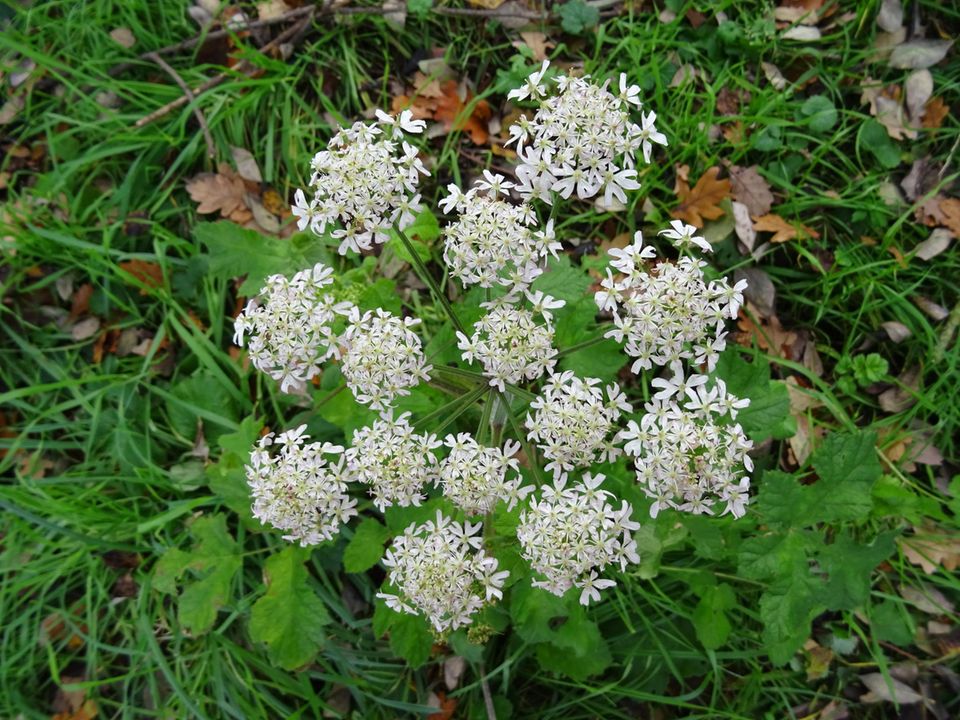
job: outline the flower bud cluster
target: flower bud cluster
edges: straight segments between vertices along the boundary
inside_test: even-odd
[[[414,614],[423,613],[438,633],[442,633],[469,624],[474,613],[493,599],[501,599],[503,583],[509,575],[508,571],[498,571],[498,561],[485,553],[482,547],[481,525],[467,522],[462,525],[445,517],[438,511],[435,522],[429,521],[420,526],[410,525],[403,534],[394,539],[392,546],[386,553],[383,563],[389,570],[388,582],[398,590],[397,594],[381,592],[377,594],[392,610]]]
[[[547,579],[532,583],[557,595],[562,595],[573,586],[581,589],[580,603],[587,606],[591,600],[600,600],[599,590],[616,585],[615,581],[598,577],[608,564],[618,563],[624,571],[628,564],[639,562],[636,544],[630,533],[639,528],[639,524],[631,520],[632,507],[624,501],[618,511],[607,501],[614,496],[600,487],[605,475],[584,473],[582,481],[567,488],[567,476],[562,474],[554,480],[553,486],[546,486],[539,501],[534,500],[521,513],[517,534],[523,555],[535,571]]]
[[[575,193],[581,201],[602,193],[607,207],[615,199],[624,204],[627,199],[625,191],[639,189],[634,157],[641,150],[646,163],[650,162],[653,143],[667,146],[667,138],[655,128],[656,113],[641,114],[641,125],[631,122],[631,110],[640,108],[639,87],[627,84],[625,74],[620,74],[618,94],[611,93],[608,81],[599,86],[589,82],[589,76],[579,77],[559,76],[555,78],[556,94],[552,94],[545,80],[549,61],[544,61],[543,66],[529,77],[525,85],[509,94],[509,99],[534,101],[540,104],[533,120],[523,118],[510,128],[510,143],[516,142],[520,162],[516,171],[519,182],[515,190],[525,197],[535,197],[551,203],[553,191],[566,199]]]
[[[516,384],[523,379],[532,380],[553,369],[558,351],[553,346],[554,331],[550,309],[561,307],[564,303],[539,293],[526,295],[535,306],[531,309],[520,307],[516,296],[508,296],[497,301],[481,304],[489,312],[475,323],[473,335],[469,338],[461,332],[457,332],[458,346],[466,362],[477,360],[482,364],[490,385],[504,391],[506,383]],[[537,322],[536,314],[543,316],[543,325]]]
[[[335,227],[329,235],[340,241],[339,254],[371,250],[373,243],[383,243],[389,238],[388,232],[395,222],[402,229],[410,225],[421,208],[420,197],[416,192],[420,176],[429,174],[418,157],[418,150],[404,141],[404,133],[420,133],[426,125],[422,120],[414,120],[408,109],[395,118],[378,110],[378,122],[371,124],[359,122],[338,132],[330,141],[327,149],[317,153],[312,162],[313,173],[310,181],[313,197],[308,201],[303,191],[297,190],[293,212],[298,218],[298,226],[301,231],[309,227],[316,235],[323,235],[329,226]]]
[[[426,364],[419,336],[411,330],[421,320],[409,317],[401,318],[379,308],[361,315],[355,308],[350,317],[351,322],[341,339],[345,349],[342,360],[342,372],[357,401],[369,405],[376,410],[382,411],[390,408],[397,397],[411,394],[409,388],[428,380],[432,366]]]
[[[636,359],[632,367],[634,374],[655,365],[664,366],[682,359],[705,365],[712,371],[726,344],[725,321],[737,316],[746,282],[742,280],[732,287],[723,279],[706,282],[702,270],[707,264],[685,255],[674,262],[646,263],[657,259],[653,246],[644,246],[641,232],[636,232],[632,245],[608,251],[613,258],[610,265],[619,273],[615,276],[609,269],[595,298],[600,310],[612,312],[615,327],[605,335],[625,344],[625,352]],[[710,246],[701,238],[695,236],[696,228],[678,223],[683,230],[683,236],[695,244]]]
[[[338,532],[341,525],[357,514],[355,507],[357,502],[348,496],[343,459],[339,457],[335,463],[325,456],[340,456],[344,448],[327,443],[306,443],[305,424],[275,437],[272,432],[262,437],[252,452],[246,474],[253,498],[252,514],[263,523],[268,524],[284,532],[283,539],[299,542],[301,546],[315,545],[330,539]],[[271,448],[279,447],[279,453],[271,454]]]
[[[235,320],[234,344],[243,347],[246,334],[249,356],[254,367],[280,382],[282,392],[299,391],[305,387],[305,383],[318,374],[324,361],[338,354],[335,334],[332,326],[338,315],[347,316],[353,306],[348,302],[337,302],[333,295],[320,292],[323,288],[333,283],[332,269],[318,262],[314,267],[297,273],[290,279],[280,275],[269,276],[260,292],[263,304],[255,298],[250,300],[243,311]]]
[[[533,413],[527,415],[525,423],[528,430],[528,439],[536,444],[546,457],[552,461],[545,468],[553,471],[555,476],[575,468],[587,467],[599,460],[613,461],[621,453],[616,443],[616,431],[622,412],[631,413],[632,407],[616,382],[606,386],[606,401],[603,390],[599,387],[601,381],[595,378],[579,379],[571,370],[550,377],[539,396],[530,405]]]
[[[723,513],[742,518],[748,501],[749,479],[745,473],[754,469],[749,453],[753,446],[739,424],[732,424],[739,410],[749,405],[749,401],[729,394],[723,380],[717,379],[711,384],[705,375],[692,374],[686,377],[680,361],[671,364],[673,378],[656,378],[651,383],[660,389],[645,407],[646,412],[639,425],[633,420],[621,433],[626,453],[634,458],[638,482],[647,496],[654,500],[650,513],[653,518],[665,507],[696,514],[714,514],[719,505],[724,505]]]
[[[418,506],[425,497],[423,491],[425,484],[439,482],[438,463],[434,451],[443,444],[432,434],[417,435],[409,423],[410,413],[403,413],[399,417],[378,419],[372,425],[358,429],[353,433],[352,446],[344,452],[349,479],[368,485],[375,506],[381,511],[393,505],[402,506]]]
[[[556,257],[561,245],[555,238],[552,221],[542,230],[535,230],[536,216],[530,204],[513,205],[500,198],[498,194],[507,192],[514,185],[501,176],[485,171],[485,179],[464,194],[455,184],[448,187],[449,194],[441,204],[446,213],[456,208],[459,218],[444,229],[445,242],[444,257],[452,275],[466,285],[476,284],[486,289],[500,284],[512,292],[524,289],[543,272],[541,265],[550,254]]]
[[[444,495],[468,515],[481,515],[492,511],[499,501],[503,501],[509,510],[533,490],[531,486],[521,487],[522,479],[519,473],[519,463],[514,456],[520,448],[520,443],[507,441],[503,449],[481,446],[469,433],[461,433],[455,436],[451,434],[445,438],[444,443],[450,450],[448,456],[440,463],[440,481]]]

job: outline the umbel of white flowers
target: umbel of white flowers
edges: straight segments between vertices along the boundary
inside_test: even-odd
[[[635,468],[638,486],[652,501],[650,515],[670,511],[743,516],[748,500],[751,443],[735,419],[747,402],[731,395],[724,384],[687,368],[713,369],[725,344],[725,322],[737,316],[745,284],[704,279],[702,262],[690,253],[712,249],[693,227],[677,221],[660,234],[680,251],[677,260],[656,262],[656,252],[637,232],[630,246],[614,250],[595,303],[613,322],[608,332],[634,360],[631,372],[669,366],[669,371],[652,380],[653,396],[635,419],[634,409],[618,384],[556,371],[553,313],[565,303],[530,287],[561,248],[552,220],[540,225],[537,204],[574,196],[609,206],[638,188],[636,159],[650,163],[653,144],[666,145],[652,112],[640,112],[639,89],[620,76],[617,88],[563,75],[549,79],[547,62],[508,97],[537,107],[508,130],[519,156],[516,184],[487,170],[468,192],[450,184],[440,207],[457,216],[444,228],[444,258],[452,278],[493,291],[471,333],[457,332],[458,347],[465,363],[478,363],[499,402],[516,401],[518,385],[548,376],[528,408],[525,438],[545,456],[553,483],[540,486],[525,483],[522,465],[538,462],[529,452],[521,461],[519,437],[488,446],[467,432],[444,438],[416,430],[409,413],[395,414],[396,401],[433,374],[417,332],[420,320],[377,309],[365,312],[336,298],[331,270],[320,263],[288,279],[274,275],[236,320],[236,343],[247,343],[253,366],[280,381],[282,392],[302,392],[328,359],[339,360],[344,379],[357,401],[377,410],[381,417],[353,433],[350,448],[306,441],[305,427],[259,440],[246,467],[255,516],[305,546],[330,540],[357,511],[353,488],[366,490],[378,510],[422,504],[432,486],[469,519],[520,506],[516,540],[535,576],[533,584],[559,596],[575,587],[583,605],[600,599],[600,590],[617,584],[602,573],[638,562],[633,508],[602,487],[606,478],[588,468],[626,453]],[[407,110],[395,118],[378,111],[376,122],[342,129],[312,161],[311,197],[298,190],[294,210],[300,229],[337,238],[341,254],[368,251],[411,223],[422,202],[416,186],[427,172],[406,136],[425,129]],[[411,525],[392,543],[383,560],[389,583],[379,595],[395,611],[424,615],[439,634],[466,625],[483,606],[501,598],[507,573],[485,549],[481,523],[459,523],[439,512],[434,521]]]

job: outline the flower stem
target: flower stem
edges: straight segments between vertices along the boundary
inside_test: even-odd
[[[605,333],[581,342],[559,351],[556,357],[560,358],[586,348],[588,348],[601,342],[606,338]]]
[[[426,284],[439,302],[450,319],[455,329],[466,335],[466,330],[454,311],[452,306],[445,293],[443,293],[436,281],[428,271],[423,261],[409,239],[401,229],[398,224],[394,224],[393,228],[403,243],[421,280]]]

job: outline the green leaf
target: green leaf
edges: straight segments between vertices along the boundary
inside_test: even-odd
[[[573,370],[579,377],[594,377],[606,382],[615,380],[619,372],[627,362],[627,358],[619,345],[612,339],[605,339],[595,345],[572,352],[562,357],[559,364],[562,371]]]
[[[738,557],[738,572],[745,578],[764,580],[773,578],[786,574],[794,574],[807,568],[806,553],[817,541],[812,533],[792,531],[778,532],[746,538],[741,544]]]
[[[537,646],[537,658],[543,668],[552,671],[565,674],[575,680],[582,681],[591,676],[602,672],[612,663],[612,657],[608,646],[595,622],[586,618],[585,612],[580,611],[571,613],[568,619],[559,626],[552,641],[548,643],[542,643]]]
[[[876,436],[874,432],[863,431],[852,433],[836,433],[829,435],[812,456],[812,464],[820,479],[810,487],[815,492],[814,516],[813,522],[835,522],[845,520],[865,520],[869,514],[872,505],[871,492],[873,486],[882,474],[882,467],[876,453]]]
[[[407,7],[409,14],[413,15],[420,18],[426,17],[429,13],[433,5],[433,0],[407,0]]]
[[[756,507],[767,523],[798,527],[849,520],[865,520],[870,514],[872,506],[872,489],[883,471],[875,452],[875,434],[868,432],[853,433],[836,433],[829,436],[813,455],[812,463],[820,478],[812,484],[801,485],[795,476],[779,472],[764,472],[760,486]]]
[[[222,452],[217,462],[207,466],[205,473],[209,487],[226,506],[248,521],[252,521],[250,489],[247,482],[245,468],[254,444],[259,438],[263,423],[254,416],[250,416],[241,421],[239,430],[221,435],[218,440]]]
[[[810,129],[815,133],[826,133],[836,125],[838,118],[836,107],[830,99],[823,95],[814,95],[807,99],[801,107],[801,113],[807,117]]]
[[[194,227],[194,236],[208,251],[208,275],[224,279],[247,276],[239,291],[243,295],[254,295],[262,288],[264,279],[273,274],[292,275],[319,262],[330,264],[330,254],[322,240],[311,234],[299,233],[288,239],[272,238],[228,221],[200,223]]]
[[[561,19],[561,25],[564,31],[573,34],[580,34],[585,30],[596,26],[599,21],[599,10],[581,0],[569,0],[565,3],[557,7],[556,11]]]
[[[884,126],[873,118],[867,120],[861,125],[857,138],[858,148],[866,150],[872,154],[885,169],[894,169],[900,165],[901,159],[899,148],[892,142]]]
[[[328,399],[317,407],[317,413],[326,421],[342,429],[345,437],[349,439],[355,430],[370,424],[379,416],[368,407],[357,402],[350,389],[346,388]]]
[[[356,528],[353,536],[348,543],[344,551],[343,560],[344,568],[347,572],[354,573],[364,572],[378,562],[384,553],[384,543],[390,538],[390,531],[375,518],[366,518]]]
[[[288,670],[303,667],[312,661],[326,641],[324,626],[331,621],[324,603],[311,588],[308,581],[309,574],[304,564],[309,557],[311,551],[295,546],[289,546],[267,559],[264,568],[264,580],[268,590],[252,607],[249,627],[252,640],[266,644],[271,663]]]
[[[899,646],[907,646],[913,641],[915,632],[915,625],[911,616],[906,610],[903,603],[893,600],[885,600],[872,608],[870,614],[870,623],[874,638],[878,641],[886,641]]]
[[[864,606],[869,598],[872,572],[877,565],[891,555],[895,548],[895,532],[880,533],[869,545],[860,544],[845,532],[837,535],[833,543],[821,548],[818,557],[822,568],[828,576],[826,597],[828,608],[836,610],[851,610]]]
[[[759,441],[776,435],[775,431],[790,416],[790,405],[789,394],[784,383],[771,380],[769,363],[758,355],[749,363],[736,348],[731,348],[720,355],[715,371],[716,377],[723,379],[729,392],[738,397],[750,399],[750,405],[738,413],[736,420],[751,438]]]
[[[175,548],[169,549],[154,568],[153,585],[162,592],[173,593],[182,576],[189,574],[189,579],[182,580],[183,589],[179,597],[178,620],[193,636],[207,632],[215,622],[217,613],[229,599],[233,578],[243,565],[239,547],[226,528],[226,519],[224,515],[217,514],[198,518],[189,529],[195,541],[194,547],[188,552]]]
[[[524,582],[512,587],[510,602],[510,612],[515,629],[522,639],[532,643],[554,640],[557,635],[557,629],[568,619],[569,611],[563,599],[553,594]]]
[[[396,616],[390,624],[390,647],[395,654],[405,660],[411,668],[416,669],[425,663],[429,658],[434,640],[434,636],[428,623],[424,617],[411,615],[406,613],[397,613],[387,609]]]
[[[165,401],[171,427],[181,436],[192,442],[196,436],[198,428],[198,420],[202,422],[204,435],[208,443],[215,443],[223,433],[235,430],[239,413],[236,401],[224,392],[217,378],[207,371],[201,370],[187,378],[180,380],[171,388],[170,395]]]
[[[557,259],[550,258],[547,269],[542,275],[535,279],[531,286],[534,291],[539,290],[560,300],[564,300],[572,309],[586,294],[587,290],[592,284],[592,280],[582,267],[574,266],[567,255],[562,255]],[[556,311],[558,324],[562,312],[568,310],[564,308],[560,311]],[[595,305],[592,311],[596,315]]]
[[[764,625],[763,636],[764,645],[772,662],[777,665],[786,664],[809,636],[811,620],[825,608],[819,602],[823,583],[804,570],[781,578],[776,582],[762,595],[759,605],[759,613]]]
[[[736,598],[733,589],[730,585],[725,583],[712,587],[706,588],[692,614],[692,619],[697,636],[706,649],[715,650],[725,644],[732,628],[731,624],[726,612],[736,606]]]

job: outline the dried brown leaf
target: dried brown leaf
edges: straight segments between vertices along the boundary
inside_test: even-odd
[[[944,120],[949,113],[949,107],[940,96],[934,96],[926,103],[922,120],[922,127],[929,129],[936,129],[942,126]]]
[[[541,62],[547,59],[549,49],[555,47],[555,43],[549,40],[544,32],[532,31],[528,31],[519,33],[523,43],[533,52],[534,60]],[[514,47],[518,46],[518,42],[514,41]]]
[[[126,261],[119,263],[119,267],[132,275],[144,285],[150,288],[157,288],[163,286],[163,274],[162,269],[158,263],[135,259],[134,260]],[[141,289],[140,294],[143,295],[149,294],[145,290]]]
[[[676,191],[681,202],[679,207],[671,213],[672,217],[684,220],[690,224],[702,228],[706,219],[711,220],[716,219],[724,215],[724,210],[718,205],[721,201],[729,197],[731,192],[731,181],[726,179],[718,179],[720,168],[716,166],[707,170],[700,178],[692,190],[686,181],[678,175]]]
[[[117,43],[126,49],[132,48],[136,43],[136,38],[130,29],[126,27],[117,27],[109,33],[110,37]]]
[[[774,200],[770,187],[766,180],[759,174],[757,166],[743,167],[733,165],[729,169],[731,186],[733,195],[736,200],[746,205],[751,216],[760,216],[769,213]]]
[[[818,238],[820,234],[802,223],[791,224],[777,214],[768,214],[755,218],[754,229],[759,232],[770,232],[775,233],[769,242],[780,243],[799,238],[806,237]]]
[[[236,210],[244,206],[244,196],[246,189],[242,179],[222,164],[219,173],[201,173],[187,182],[186,187],[191,199],[200,204],[196,211],[203,214],[219,212],[222,217],[228,217]]]

